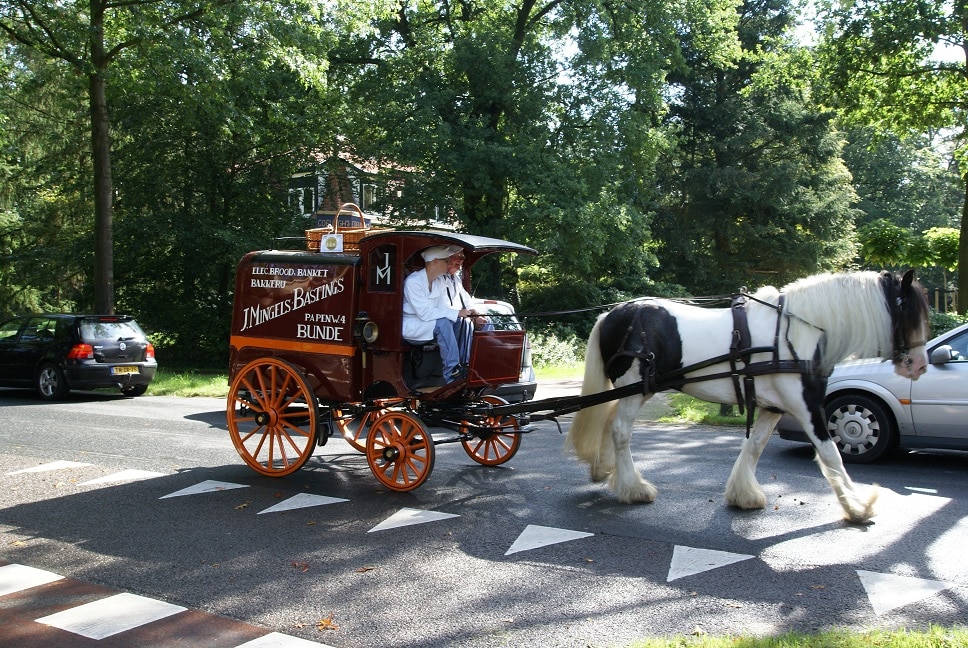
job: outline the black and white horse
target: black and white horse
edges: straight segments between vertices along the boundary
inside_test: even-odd
[[[927,299],[911,270],[901,277],[888,272],[859,272],[818,275],[798,280],[778,291],[768,286],[749,297],[746,312],[749,345],[737,351],[734,340],[739,336],[732,308],[708,309],[664,299],[644,299],[627,302],[599,317],[588,340],[582,396],[643,381],[643,388],[632,395],[578,411],[569,430],[568,444],[580,459],[590,464],[592,481],[610,480],[610,487],[621,502],[652,502],[657,491],[634,467],[630,446],[632,423],[645,401],[667,385],[703,400],[726,404],[747,403],[761,408],[730,474],[725,491],[727,504],[744,509],[764,508],[766,499],[755,477],[755,466],[783,411],[797,418],[816,450],[817,461],[851,522],[867,522],[873,515],[876,489],[863,496],[848,476],[837,448],[826,428],[823,406],[826,381],[835,364],[849,357],[891,357],[897,374],[916,380],[928,367],[924,346],[929,332]],[[733,376],[746,370],[753,379],[739,382]],[[709,358],[722,360],[710,366]]]

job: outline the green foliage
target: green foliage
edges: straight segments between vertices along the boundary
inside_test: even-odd
[[[954,60],[935,60],[935,44],[948,43],[963,46],[965,41],[964,25],[968,17],[965,3],[930,2],[911,3],[906,0],[881,0],[877,2],[831,1],[823,6],[824,38],[818,50],[824,79],[823,94],[830,104],[839,107],[845,122],[868,126],[876,136],[895,135],[901,137],[944,131],[958,143],[955,158],[964,158],[968,108],[968,77],[963,52]],[[958,280],[958,301],[961,309],[968,307],[968,273],[960,273]],[[959,251],[959,267],[968,266],[968,248]],[[968,219],[963,218],[960,226],[962,239],[968,240]],[[968,179],[962,166],[963,185]],[[938,227],[950,223],[931,223]]]
[[[0,204],[0,315],[47,310],[69,310],[78,305],[84,307],[90,294],[87,279],[92,250],[91,206],[85,195],[87,173],[90,169],[89,141],[83,137],[83,104],[78,101],[76,83],[71,77],[63,81],[63,66],[32,55],[15,56],[15,49],[5,48],[0,54],[1,68],[7,68],[6,90],[0,94],[0,121],[7,122],[0,140],[0,175],[3,181]]]
[[[933,227],[957,227],[964,191],[961,180],[938,138],[918,137],[901,138],[895,135],[876,133],[872,128],[855,128],[847,129],[847,140],[843,149],[843,159],[853,178],[853,183],[858,195],[858,213],[857,225],[861,227],[876,220],[886,220],[898,226],[921,232]]]
[[[968,315],[949,312],[943,312],[932,310],[930,319],[931,335],[936,337],[961,325],[968,322]]]
[[[950,272],[957,268],[959,251],[959,231],[953,228],[946,228],[937,227],[928,229],[924,234],[924,239],[930,252],[930,262]]]
[[[164,363],[190,365],[202,358],[224,366],[236,261],[248,250],[269,247],[277,236],[299,236],[305,224],[285,206],[291,173],[337,151],[391,168],[403,191],[386,195],[384,210],[398,222],[415,222],[437,213],[454,216],[465,230],[531,244],[541,257],[480,264],[474,278],[478,293],[506,297],[531,312],[597,308],[570,315],[530,319],[529,328],[551,340],[584,340],[601,306],[638,296],[724,293],[851,264],[858,249],[856,227],[883,219],[914,232],[902,262],[930,263],[933,285],[946,285],[957,243],[947,228],[955,225],[962,192],[929,147],[852,130],[843,157],[836,115],[814,99],[826,82],[811,51],[791,42],[792,6],[784,0],[737,4],[730,0],[604,3],[399,3],[382,0],[293,0],[281,3],[205,1],[106,5],[104,43],[115,50],[101,59],[89,50],[90,15],[64,12],[57,2],[28,2],[31,12],[0,14],[7,41],[0,55],[5,90],[0,95],[0,311],[90,309],[95,305],[98,243],[104,238],[94,193],[97,166],[91,148],[90,80],[103,72],[111,136],[113,285],[118,310],[133,313],[157,341]],[[24,20],[52,25],[46,43]],[[848,173],[857,177],[857,211]],[[846,105],[828,91],[829,105]]]
[[[650,231],[650,171],[663,143],[653,125],[661,104],[666,69],[679,60],[681,38],[725,66],[737,50],[732,27],[737,18],[731,2],[657,4],[635,0],[624,4],[564,3],[546,6],[503,2],[475,5],[475,11],[456,12],[447,2],[410,5],[378,24],[379,29],[366,38],[346,39],[334,57],[333,73],[344,79],[352,102],[368,106],[344,124],[357,151],[365,157],[385,158],[422,171],[386,209],[399,220],[420,218],[431,204],[453,214],[466,230],[528,243],[543,253],[542,264],[562,283],[612,277],[634,284],[657,263]],[[372,64],[361,71],[345,62],[362,60]],[[494,292],[493,278],[484,288]]]
[[[670,414],[660,420],[667,421],[706,425],[722,425],[726,426],[745,425],[746,419],[745,414],[740,416],[736,407],[727,407],[725,414],[721,405],[700,400],[682,393],[674,392],[668,395],[667,399],[671,410]]]
[[[896,225],[886,220],[881,219],[868,224],[860,230],[861,248],[862,256],[869,265],[874,267],[879,266],[896,267],[906,261],[912,234],[908,229]]]
[[[682,285],[695,294],[729,293],[743,286],[754,288],[767,283],[780,285],[816,270],[843,267],[853,256],[850,178],[839,157],[839,139],[833,124],[835,115],[813,104],[809,92],[812,70],[807,53],[790,45],[789,30],[793,17],[784,1],[744,6],[737,31],[744,55],[733,68],[722,69],[702,52],[686,49],[688,67],[669,77],[676,91],[666,120],[676,147],[660,166],[658,182],[665,192],[652,223],[660,263],[656,278]]]
[[[583,362],[585,343],[573,335],[561,337],[555,334],[545,334],[538,332],[533,332],[528,335],[533,366],[537,369],[558,366],[574,366]]]
[[[207,58],[202,44],[171,43],[172,47],[155,49],[155,65],[193,70],[188,78],[159,75],[144,78],[139,67],[126,69],[117,86],[138,90],[115,97],[117,120],[126,131],[140,136],[121,139],[116,146],[118,175],[127,180],[118,190],[115,238],[130,244],[118,246],[116,262],[118,309],[135,313],[146,328],[166,335],[158,357],[177,366],[191,365],[200,358],[227,360],[228,337],[236,264],[246,251],[271,247],[274,237],[300,235],[305,226],[285,207],[286,194],[279,191],[304,159],[291,153],[317,143],[318,134],[332,129],[331,116],[325,109],[326,93],[305,83],[300,74],[273,61],[273,54],[228,18],[215,33],[226,40],[228,52],[217,58]]]

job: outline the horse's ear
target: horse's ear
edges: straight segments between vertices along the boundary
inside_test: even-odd
[[[902,279],[901,289],[902,293],[906,292],[909,290],[915,279],[915,270],[912,268],[905,272]]]

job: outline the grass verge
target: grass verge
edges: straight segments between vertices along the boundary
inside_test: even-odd
[[[159,369],[148,390],[148,395],[161,396],[194,397],[212,397],[223,398],[227,396],[229,387],[227,373],[205,372],[192,370],[182,371],[168,371]]]
[[[740,415],[737,407],[730,407],[727,411],[723,410],[719,404],[706,402],[681,393],[676,392],[668,394],[668,402],[672,413],[668,416],[661,418],[659,422],[674,423],[686,423],[708,425],[746,426],[746,414]]]

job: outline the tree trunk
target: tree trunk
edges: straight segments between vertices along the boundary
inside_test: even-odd
[[[92,16],[91,43],[91,57],[94,70],[89,76],[89,92],[91,123],[91,138],[94,179],[94,311],[101,314],[114,314],[113,249],[113,190],[110,145],[109,118],[105,88],[105,73],[107,61],[104,45],[103,15],[99,12]]]

